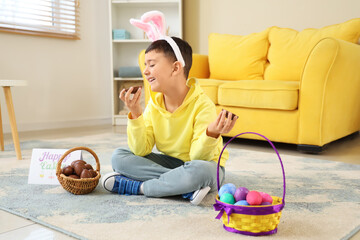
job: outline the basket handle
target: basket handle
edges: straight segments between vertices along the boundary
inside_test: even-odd
[[[98,157],[94,151],[89,148],[85,147],[74,147],[76,148],[72,148],[67,151],[62,155],[57,164],[56,173],[56,175],[60,175],[61,173],[61,164],[63,160],[64,160],[66,156],[72,152],[79,150],[83,150],[87,151],[92,154],[96,161],[96,171],[99,172],[100,170],[100,163]]]
[[[239,134],[238,134],[230,139],[224,146],[220,154],[217,166],[217,185],[218,191],[220,190],[219,171],[219,169],[221,157],[225,149],[230,142],[237,137],[241,135],[248,134],[252,134],[257,135],[267,140],[276,153],[280,162],[282,170],[283,178],[283,203],[285,203],[286,186],[285,173],[282,161],[279,153],[272,142],[269,139],[262,135],[258,133],[254,132],[244,132]]]

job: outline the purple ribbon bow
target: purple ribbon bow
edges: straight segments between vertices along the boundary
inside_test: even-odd
[[[217,214],[216,219],[220,219],[222,216],[224,212],[225,211],[228,217],[228,225],[230,220],[230,216],[233,212],[233,211],[232,207],[224,206],[224,205],[220,203],[216,203],[212,206],[214,206],[215,211],[220,211],[218,215]]]

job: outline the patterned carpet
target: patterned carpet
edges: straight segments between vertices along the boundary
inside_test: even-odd
[[[228,232],[223,229],[221,220],[215,220],[217,214],[212,207],[216,193],[209,193],[201,205],[195,206],[179,197],[165,198],[147,198],[143,196],[120,196],[108,193],[99,186],[89,195],[73,195],[65,191],[61,186],[47,185],[27,185],[32,148],[70,148],[78,146],[86,146],[95,151],[100,159],[102,176],[111,170],[110,159],[113,150],[117,147],[126,145],[126,135],[108,133],[98,135],[67,139],[26,141],[21,143],[22,152],[25,160],[17,161],[11,144],[6,146],[5,152],[0,152],[1,161],[0,170],[0,209],[16,214],[80,239],[223,239],[248,239],[253,238]],[[280,153],[284,164],[287,182],[286,203],[278,228],[278,233],[261,238],[270,239],[346,239],[360,229],[360,165],[355,165],[312,159],[306,155],[299,157],[284,155]],[[275,154],[242,150],[230,144],[228,148],[230,155],[226,168],[226,182],[231,182],[238,186],[244,186],[252,190],[264,191],[276,196],[282,196],[282,183],[281,168]],[[93,161],[90,154],[84,153],[85,161]]]

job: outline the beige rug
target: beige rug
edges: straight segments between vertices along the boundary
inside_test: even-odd
[[[28,185],[27,182],[32,148],[71,148],[77,146],[87,146],[94,150],[100,158],[102,175],[111,171],[110,158],[112,151],[117,147],[126,145],[126,135],[108,133],[78,138],[51,140],[35,140],[20,143],[25,160],[17,161],[11,145],[6,146],[6,151],[0,153],[1,162],[0,169],[0,209],[22,216],[77,238],[82,239],[222,239],[249,239],[254,238],[224,231],[221,221],[215,219],[218,213],[213,208],[215,193],[209,194],[201,205],[194,206],[179,197],[157,199],[140,196],[121,196],[107,193],[99,185],[91,194],[79,196],[73,195],[63,190],[61,186],[43,185]],[[276,234],[261,239],[346,239],[358,230],[360,225],[360,165],[355,165],[312,159],[307,155],[300,157],[284,155],[280,151],[284,164],[287,182],[286,203]],[[227,165],[226,181],[255,190],[261,190],[277,196],[282,196],[282,178],[280,165],[275,154],[243,150],[233,147],[231,143],[228,148],[230,153],[230,158]],[[85,159],[89,161],[90,155],[84,154]]]

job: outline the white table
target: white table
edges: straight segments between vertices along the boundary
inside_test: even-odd
[[[13,140],[16,153],[17,159],[20,160],[22,159],[20,146],[17,127],[16,122],[14,107],[11,92],[11,87],[22,86],[26,86],[27,82],[23,80],[0,80],[0,86],[3,87],[6,102],[9,116]],[[3,130],[2,126],[1,109],[1,105],[0,107],[0,150],[4,152],[4,145]]]

